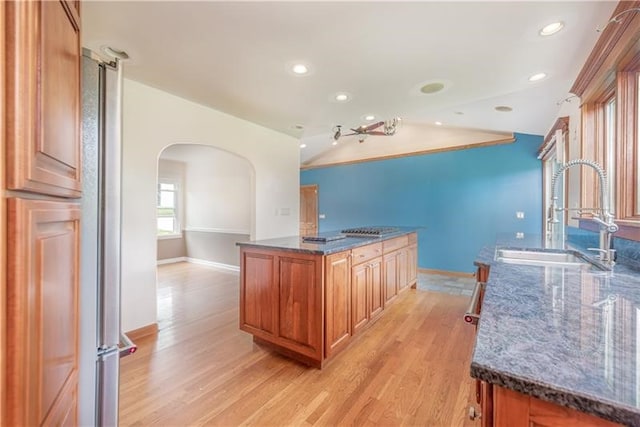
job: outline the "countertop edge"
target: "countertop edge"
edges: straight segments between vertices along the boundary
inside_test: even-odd
[[[638,425],[638,415],[633,408],[629,408],[625,405],[618,402],[607,402],[589,397],[573,390],[555,388],[511,375],[507,373],[472,362],[470,370],[471,377],[552,403],[567,407],[614,422],[630,426]]]
[[[329,255],[340,252],[375,243],[389,240],[397,237],[401,237],[418,231],[419,227],[408,227],[377,237],[348,237],[344,240],[338,240],[325,243],[301,242],[301,236],[288,236],[280,238],[241,242],[236,242],[236,246],[243,247],[248,247],[260,249],[275,249],[283,251],[321,255]],[[316,246],[318,248],[300,248],[288,247],[282,244],[286,240],[292,242],[297,241],[301,244]],[[329,245],[329,247],[325,249],[321,247]]]

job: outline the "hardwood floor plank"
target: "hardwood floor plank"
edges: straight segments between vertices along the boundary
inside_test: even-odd
[[[404,291],[378,320],[322,370],[307,367],[254,344],[250,335],[238,330],[239,279],[238,274],[187,263],[162,265],[158,269],[158,335],[139,339],[137,353],[121,360],[120,424],[124,426],[246,425],[269,426],[403,425],[436,426],[473,426],[465,416],[473,397],[473,382],[469,376],[469,366],[474,337],[473,328],[461,321],[469,298],[416,290]]]

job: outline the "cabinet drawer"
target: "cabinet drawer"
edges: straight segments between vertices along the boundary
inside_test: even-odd
[[[395,238],[382,242],[383,246],[383,250],[385,254],[401,248],[407,246],[409,240],[407,235]]]
[[[408,235],[408,244],[418,243],[417,242],[417,233],[412,233]]]
[[[352,264],[355,265],[369,260],[376,257],[381,256],[382,252],[382,243],[376,243],[365,246],[356,248],[352,250]]]

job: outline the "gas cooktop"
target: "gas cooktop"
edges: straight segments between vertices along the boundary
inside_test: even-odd
[[[357,237],[363,236],[361,237],[381,236],[398,231],[398,227],[359,227],[355,228],[350,228],[341,230],[340,232],[348,236]]]

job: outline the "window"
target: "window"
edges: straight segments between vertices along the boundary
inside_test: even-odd
[[[180,234],[180,223],[178,213],[179,188],[177,182],[173,182],[166,180],[162,180],[158,183],[157,202],[157,232],[158,236],[176,235]]]
[[[603,166],[607,173],[608,186],[607,190],[609,195],[609,205],[614,213],[616,204],[616,178],[615,174],[616,168],[616,98],[611,96],[604,104],[604,136],[603,140],[604,146],[604,153],[605,157]]]
[[[621,227],[616,236],[640,241],[640,142],[638,136],[640,132],[640,45],[637,41],[640,30],[640,14],[625,14],[629,10],[633,10],[637,2],[619,2],[612,16],[620,17],[619,25],[608,25],[603,31],[570,91],[582,99],[581,157],[595,160],[604,166],[609,178],[612,207],[616,223]],[[581,200],[583,206],[594,206],[595,175],[590,171],[584,171],[581,177]]]

